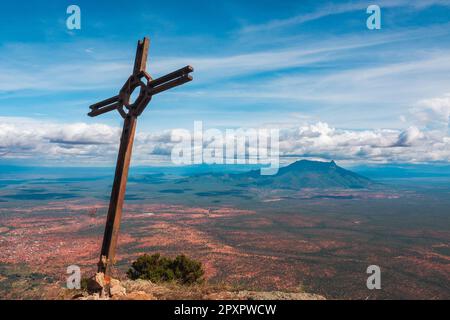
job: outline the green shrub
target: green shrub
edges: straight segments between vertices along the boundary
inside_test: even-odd
[[[176,281],[182,284],[188,284],[199,283],[203,281],[204,270],[203,270],[201,262],[189,258],[184,255],[180,255],[173,259],[165,257],[161,257],[159,253],[151,255],[145,254],[141,256],[135,261],[133,262],[131,267],[127,273],[128,277],[133,280],[140,279],[149,280],[153,282]]]

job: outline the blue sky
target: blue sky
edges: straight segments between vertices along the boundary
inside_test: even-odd
[[[115,94],[130,74],[137,40],[146,35],[151,38],[148,71],[155,77],[188,64],[194,66],[194,81],[155,97],[139,121],[140,142],[148,144],[136,157],[145,164],[153,150],[171,147],[167,140],[167,130],[180,127],[191,129],[195,120],[201,120],[206,127],[222,128],[276,126],[283,129],[282,154],[293,156],[368,162],[446,162],[450,160],[448,133],[450,108],[450,1],[429,0],[417,1],[394,0],[390,1],[208,1],[94,1],[33,1],[3,3],[0,15],[0,136],[0,152],[3,161],[33,160],[54,161],[102,162],[103,151],[93,151],[102,141],[113,146],[122,119],[116,112],[93,119],[86,117],[89,104]],[[381,6],[382,30],[368,30],[366,8],[370,3]],[[68,30],[66,9],[71,3],[81,7],[81,30]],[[57,134],[73,140],[71,146],[56,145]],[[99,133],[95,141],[85,138],[91,130]]]

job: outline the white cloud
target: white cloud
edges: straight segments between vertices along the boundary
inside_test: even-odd
[[[413,162],[450,161],[450,139],[440,131],[423,131],[413,125],[405,130],[382,129],[376,130],[354,130],[334,128],[327,123],[319,121],[281,129],[280,136],[280,155],[287,158],[304,157],[343,160],[353,162]],[[5,159],[28,159],[38,163],[93,165],[115,164],[120,134],[120,128],[106,125],[79,123],[65,124],[37,121],[25,118],[0,118],[0,155]],[[174,144],[170,138],[170,130],[158,133],[137,132],[133,155],[133,163],[143,165],[162,163],[170,165],[169,156]]]
[[[272,31],[275,29],[284,28],[293,26],[316,20],[332,15],[342,14],[343,13],[357,10],[358,9],[364,9],[364,4],[360,3],[347,3],[343,4],[334,5],[334,4],[319,8],[319,9],[313,12],[307,13],[303,13],[298,15],[283,19],[278,19],[267,22],[262,24],[248,25],[243,27],[240,31],[242,33],[251,33],[265,31]]]
[[[402,147],[410,146],[419,139],[424,138],[424,134],[416,127],[414,126],[410,126],[407,130],[403,131],[399,134],[398,139],[394,146],[404,146]]]
[[[375,66],[352,67],[344,70],[337,70],[332,73],[324,74],[294,72],[289,75],[278,76],[268,79],[258,80],[235,87],[207,91],[208,96],[248,98],[322,102],[329,104],[380,102],[388,101],[405,103],[427,95],[432,95],[448,88],[448,75],[450,71],[450,51],[446,50],[438,53],[424,53],[420,56],[409,57],[400,62],[386,63]],[[446,101],[435,101],[437,105]]]
[[[89,55],[83,57],[73,56],[72,51],[81,45],[77,44],[72,47],[66,48],[67,53],[59,48],[59,54],[58,59],[48,61],[47,57],[53,55],[54,48],[41,48],[37,49],[32,45],[19,47],[25,52],[35,52],[33,56],[17,57],[13,54],[18,49],[4,48],[4,55],[11,57],[0,62],[0,92],[31,90],[41,90],[57,92],[79,90],[96,90],[122,84],[127,78],[131,71],[131,63],[119,54],[111,59],[104,59],[98,60]],[[239,76],[311,65],[330,60],[331,52],[336,59],[339,52],[372,46],[396,40],[399,35],[395,33],[388,36],[375,37],[371,40],[361,42],[356,39],[342,39],[338,42],[334,41],[323,42],[310,46],[303,46],[293,45],[282,48],[224,55],[199,55],[193,56],[152,58],[152,63],[148,70],[155,77],[189,64],[195,67],[195,83],[228,78]]]
[[[322,122],[285,130],[281,138],[280,149],[283,156],[293,156],[343,160],[357,162],[422,162],[441,161],[446,162],[450,161],[450,146],[448,137],[432,132],[423,132],[412,126],[405,130],[382,129],[378,130],[354,130],[336,129]]]
[[[329,4],[323,5],[314,11],[307,13],[302,13],[288,18],[271,20],[271,21],[260,24],[248,25],[243,27],[239,32],[243,34],[249,33],[273,31],[277,29],[281,29],[299,25],[326,17],[359,10],[364,12],[370,3],[366,1],[352,1],[352,2],[333,4]],[[449,6],[450,2],[443,0],[379,0],[375,3],[382,8],[413,7],[420,10],[434,5]]]
[[[149,72],[155,77],[188,64],[193,65],[195,70],[194,76],[196,85],[208,85],[212,82],[236,77],[249,76],[261,73],[288,70],[300,67],[318,67],[319,72],[325,66],[331,64],[346,66],[348,73],[318,73],[308,79],[326,85],[346,79],[350,82],[368,81],[388,75],[414,71],[418,62],[423,69],[430,67],[429,73],[441,71],[435,68],[436,64],[424,65],[424,61],[408,52],[404,53],[402,63],[386,63],[385,68],[357,68],[347,62],[353,60],[356,56],[366,58],[370,67],[378,59],[390,56],[396,57],[397,48],[392,52],[379,49],[381,45],[399,43],[403,44],[405,40],[413,41],[425,38],[445,36],[449,34],[449,23],[440,25],[397,30],[386,33],[375,34],[370,37],[354,34],[344,34],[338,38],[331,36],[300,42],[291,42],[278,47],[268,46],[256,50],[246,51],[239,47],[223,54],[212,51],[208,46],[200,53],[177,56],[168,55],[157,57],[150,56]],[[18,91],[33,90],[40,94],[44,91],[55,92],[97,90],[106,88],[117,89],[127,78],[131,72],[132,50],[128,50],[125,56],[122,50],[118,50],[123,44],[105,42],[101,48],[92,48],[93,44],[89,42],[85,43],[80,41],[72,44],[62,44],[49,47],[41,44],[9,44],[0,46],[0,54],[5,57],[0,61],[0,93]],[[443,65],[448,65],[448,51],[444,51],[435,55],[435,61],[439,56]],[[234,91],[240,82],[222,82],[221,86]],[[286,90],[290,97],[298,90]],[[293,81],[291,77],[282,78],[283,82]]]
[[[415,117],[423,123],[428,125],[437,126],[442,125],[448,127],[450,120],[450,93],[439,97],[428,99],[424,99],[418,102],[417,107],[412,110]]]

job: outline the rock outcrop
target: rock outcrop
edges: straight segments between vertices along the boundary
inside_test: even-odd
[[[256,291],[238,290],[227,287],[210,285],[206,284],[186,286],[179,285],[175,283],[155,283],[145,280],[130,280],[120,281],[116,279],[111,279],[106,282],[103,276],[98,274],[91,279],[96,283],[92,283],[92,288],[102,288],[96,292],[86,292],[73,297],[74,299],[89,300],[99,300],[103,299],[122,300],[176,300],[181,299],[220,300],[325,300],[323,296],[298,291],[294,292],[268,291]]]

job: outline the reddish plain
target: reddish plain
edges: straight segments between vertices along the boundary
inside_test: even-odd
[[[449,235],[445,230],[423,229],[383,229],[369,217],[350,214],[345,217],[330,214],[292,213],[279,210],[269,214],[263,210],[243,210],[228,206],[206,207],[191,207],[180,205],[156,204],[132,204],[125,207],[119,242],[115,275],[123,278],[132,260],[142,253],[160,253],[173,256],[183,253],[202,261],[209,282],[222,282],[249,289],[282,290],[293,290],[303,286],[309,292],[322,294],[330,298],[448,298],[450,278]],[[25,265],[34,273],[49,275],[63,286],[65,279],[67,265],[78,264],[86,277],[94,273],[102,237],[106,208],[104,203],[82,200],[53,201],[45,205],[11,209],[0,209],[2,217],[0,228],[0,264],[12,268]],[[383,272],[383,290],[373,292],[366,288],[366,267],[371,264],[381,265]],[[406,246],[404,239],[424,238],[433,239]],[[380,230],[384,230],[392,239],[388,241]],[[6,276],[0,277],[0,288]]]

